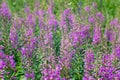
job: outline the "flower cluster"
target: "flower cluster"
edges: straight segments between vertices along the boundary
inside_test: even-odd
[[[52,0],[48,1],[49,5],[47,11],[43,10],[40,5],[39,0],[37,0],[34,6],[34,10],[32,12],[29,6],[26,6],[24,10],[24,17],[19,17],[16,15],[12,16],[8,7],[5,2],[2,3],[0,9],[0,18],[2,22],[0,25],[0,79],[11,80],[19,80],[22,78],[29,80],[73,80],[71,79],[78,80],[120,80],[120,68],[119,70],[120,62],[120,35],[119,37],[120,31],[120,24],[118,19],[116,18],[110,21],[110,24],[105,24],[106,20],[106,16],[102,12],[98,11],[98,5],[94,2],[91,7],[88,5],[84,7],[83,12],[75,15],[72,13],[72,9],[68,8],[63,11],[59,17],[54,14],[54,1]],[[56,19],[60,17],[60,20]]]
[[[0,15],[9,19],[10,20],[12,15],[11,14],[6,2],[3,2],[1,5],[0,11]]]

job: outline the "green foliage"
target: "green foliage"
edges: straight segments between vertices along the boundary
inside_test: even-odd
[[[55,31],[57,32],[53,32],[53,38],[54,44],[54,48],[56,52],[56,55],[59,56],[60,52],[60,48],[61,38],[61,34],[60,30]]]
[[[99,10],[103,12],[105,15],[109,15],[107,18],[108,20],[109,16],[114,17],[115,17],[119,16],[120,2],[120,0],[114,0],[116,1],[112,0],[54,0],[54,13],[58,16],[59,16],[61,11],[59,10],[64,10],[66,8],[70,8],[74,11],[72,12],[78,12],[79,9],[82,10],[81,7],[82,9],[85,5],[90,4],[93,2],[97,2]],[[22,11],[23,12],[25,6],[30,6],[30,7],[33,11],[34,7],[35,0],[6,0],[9,5],[10,9],[11,7],[11,11],[14,15],[14,12],[17,12],[18,13]],[[49,4],[48,5],[49,0],[38,0],[40,1],[40,5],[42,9],[47,9],[47,8]]]
[[[82,50],[77,51],[79,52],[75,54],[73,59],[72,60],[72,67],[70,71],[72,78],[76,80],[82,80],[82,78],[84,71],[84,64],[83,60],[84,54],[84,50],[80,49]]]

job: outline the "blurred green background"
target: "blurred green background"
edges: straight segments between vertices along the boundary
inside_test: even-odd
[[[105,16],[106,16],[110,17],[108,18],[119,17],[120,13],[119,15],[120,7],[120,0],[54,0],[54,11],[56,15],[59,15],[60,14],[60,10],[64,10],[66,8],[70,8],[74,11],[72,12],[77,12],[82,10],[82,9],[85,5],[90,4],[93,2],[97,2],[99,10],[103,12]],[[32,9],[34,8],[34,4],[36,0],[4,0],[3,1],[6,1],[8,4],[10,8],[12,13],[16,12],[18,13],[23,12],[25,6],[30,6],[31,10]],[[39,0],[40,2],[41,8],[46,9],[47,9],[48,5],[50,0]],[[3,2],[1,1],[3,0],[0,0],[1,2]]]

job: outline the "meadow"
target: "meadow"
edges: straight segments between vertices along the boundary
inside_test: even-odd
[[[119,23],[120,15],[120,0],[0,0],[0,80],[120,80],[120,21]]]

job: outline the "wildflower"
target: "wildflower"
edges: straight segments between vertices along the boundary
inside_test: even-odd
[[[95,21],[94,17],[89,17],[88,19],[89,23],[95,23]]]
[[[51,14],[49,20],[48,21],[48,25],[51,29],[52,27],[54,31],[56,31],[58,23],[56,19],[55,20],[55,16]]]
[[[76,46],[76,45],[79,41],[79,37],[77,32],[71,32],[70,37],[71,35],[72,41],[72,45],[75,46]]]
[[[115,50],[115,54],[118,59],[120,59],[120,46],[118,45],[116,45]]]
[[[34,27],[36,24],[36,18],[33,16],[34,15],[29,13],[26,20],[26,25]]]
[[[90,7],[89,6],[85,6],[84,10],[87,12],[90,12]]]
[[[11,44],[13,48],[16,48],[18,44],[18,36],[17,31],[14,25],[12,28],[11,26],[10,32],[10,36],[9,34],[10,38]]]
[[[117,26],[119,23],[117,18],[115,19],[113,19],[110,23],[111,26]]]
[[[16,62],[15,64],[14,57],[15,56],[9,56],[10,67],[13,68],[15,68]]]
[[[114,79],[117,80],[119,80],[120,78],[120,70],[117,70],[114,75]]]
[[[80,35],[82,39],[84,39],[88,37],[89,37],[89,33],[90,27],[89,25],[84,25],[86,26],[82,26],[80,31],[79,34]]]
[[[113,74],[115,70],[115,68],[111,67],[107,67],[104,66],[100,67],[98,74],[99,74],[99,77],[100,75],[103,79],[112,80],[114,78],[114,74]]]
[[[66,9],[66,11],[65,9],[61,17],[62,18],[60,24],[60,25],[65,32],[73,28],[74,19],[74,15],[71,14],[71,10],[70,9]]]
[[[97,80],[95,78],[89,75],[85,75],[82,80]]]
[[[46,32],[45,37],[44,35],[44,39],[46,46],[48,44],[52,46],[52,40],[53,36],[52,32]]]
[[[8,18],[8,20],[10,20],[12,16],[6,2],[3,2],[1,5],[0,12],[0,16],[3,16]]]
[[[12,56],[6,55],[6,58],[8,62],[9,63],[11,68],[15,68],[16,62],[15,64],[14,56]]]
[[[116,36],[115,32],[111,29],[106,29],[105,33],[107,40],[111,42],[114,41],[115,41],[116,38],[114,37]]]
[[[24,12],[28,15],[30,12],[30,8],[29,7],[25,7]]]
[[[33,35],[33,28],[30,28],[26,31],[25,36],[28,37],[29,37]]]
[[[106,66],[112,66],[112,58],[111,54],[107,54],[103,55],[102,59],[102,63]]]
[[[5,56],[4,52],[0,50],[0,57],[1,59],[5,57]]]
[[[45,26],[44,23],[44,11],[40,10],[36,11],[36,14],[38,18],[39,25],[41,30],[43,29],[43,31]]]
[[[30,73],[26,72],[25,77],[28,79],[34,79],[35,75],[34,76],[34,72]]]
[[[100,27],[96,26],[94,29],[93,42],[93,44],[98,44],[101,40],[101,32]]]
[[[27,51],[25,47],[22,47],[21,50],[22,55],[26,55]]]
[[[84,68],[84,73],[83,80],[96,80],[92,75],[90,72],[94,69],[94,55],[91,49],[89,50],[87,50],[85,54],[84,62],[85,62],[84,67],[85,69]]]
[[[37,10],[35,14],[37,15],[39,20],[41,19],[44,20],[44,11],[42,10]]]
[[[93,55],[92,50],[88,50],[87,52],[86,50],[85,61],[84,59],[85,65],[85,69],[88,70],[92,70],[94,67],[93,62],[94,64],[94,53]]]
[[[112,59],[111,54],[105,54],[104,56],[103,54],[102,60],[102,64],[103,64],[100,68],[98,72],[98,75],[102,77],[101,78],[109,80],[111,79],[112,80],[114,77],[114,73],[115,69],[112,64]]]
[[[61,79],[60,74],[60,70],[62,70],[58,68],[57,70],[57,66],[55,66],[55,69],[49,68],[47,72],[44,73],[45,74],[47,73],[47,75],[44,75],[44,79],[45,78],[52,80],[55,79],[55,80],[59,79],[57,80]]]
[[[96,13],[96,17],[101,21],[104,21],[104,17],[102,13],[101,12],[97,12],[99,13]]]
[[[0,70],[4,69],[6,66],[6,62],[0,59]]]

